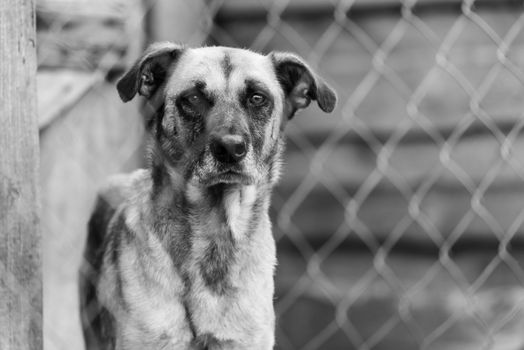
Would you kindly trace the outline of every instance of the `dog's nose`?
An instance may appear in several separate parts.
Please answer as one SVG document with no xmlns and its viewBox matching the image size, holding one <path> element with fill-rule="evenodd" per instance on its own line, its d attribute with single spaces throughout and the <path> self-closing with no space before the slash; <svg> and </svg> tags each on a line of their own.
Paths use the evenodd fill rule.
<svg viewBox="0 0 524 350">
<path fill-rule="evenodd" d="M 237 135 L 224 135 L 226 136 L 217 137 L 213 138 L 210 147 L 211 147 L 211 151 L 214 156 L 218 161 L 226 163 L 235 163 L 241 161 L 245 156 L 247 152 L 246 144 L 241 136 Z"/>
</svg>

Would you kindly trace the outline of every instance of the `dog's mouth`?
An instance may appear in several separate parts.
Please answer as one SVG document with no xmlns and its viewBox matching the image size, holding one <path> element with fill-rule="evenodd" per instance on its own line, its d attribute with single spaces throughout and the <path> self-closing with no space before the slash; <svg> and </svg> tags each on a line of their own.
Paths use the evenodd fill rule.
<svg viewBox="0 0 524 350">
<path fill-rule="evenodd" d="M 226 170 L 210 177 L 203 183 L 207 186 L 211 186 L 219 184 L 232 184 L 251 185 L 254 181 L 253 177 L 246 174 L 242 172 L 231 170 Z"/>
</svg>

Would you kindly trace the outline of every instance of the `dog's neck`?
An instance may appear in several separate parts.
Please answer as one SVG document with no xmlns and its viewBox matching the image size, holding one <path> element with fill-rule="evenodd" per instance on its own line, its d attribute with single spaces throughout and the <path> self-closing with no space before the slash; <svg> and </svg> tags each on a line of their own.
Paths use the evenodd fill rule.
<svg viewBox="0 0 524 350">
<path fill-rule="evenodd" d="M 219 184 L 208 188 L 204 188 L 190 184 L 186 186 L 186 197 L 189 210 L 196 219 L 194 226 L 195 232 L 200 229 L 196 226 L 201 226 L 202 220 L 216 220 L 217 227 L 221 227 L 230 231 L 232 238 L 236 241 L 241 240 L 254 232 L 262 215 L 267 215 L 270 193 L 262 188 L 266 186 L 232 184 Z"/>
<path fill-rule="evenodd" d="M 229 275 L 236 264 L 241 263 L 237 258 L 242 255 L 242 251 L 253 246 L 252 241 L 262 239 L 272 239 L 269 224 L 268 214 L 271 186 L 267 184 L 242 185 L 238 184 L 218 184 L 210 187 L 184 182 L 181 175 L 158 164 L 152 171 L 154 187 L 152 193 L 152 207 L 155 230 L 177 269 L 185 276 L 188 266 L 196 263 L 205 285 L 219 295 L 226 294 L 233 289 Z M 270 235 L 267 237 L 257 237 L 260 235 Z"/>
<path fill-rule="evenodd" d="M 267 218 L 272 188 L 272 184 L 265 181 L 249 185 L 233 184 L 222 184 L 206 187 L 201 184 L 188 182 L 174 168 L 170 168 L 165 162 L 157 162 L 153 161 L 151 171 L 153 182 L 153 188 L 152 193 L 155 212 L 159 214 L 168 212 L 173 214 L 172 221 L 177 221 L 180 225 L 182 220 L 188 220 L 184 222 L 191 235 L 215 235 L 212 231 L 219 228 L 223 231 L 229 230 L 232 237 L 235 241 L 247 237 L 257 229 L 260 220 Z"/>
<path fill-rule="evenodd" d="M 241 184 L 229 184 L 221 183 L 211 186 L 205 186 L 197 181 L 187 181 L 178 170 L 163 159 L 161 154 L 153 151 L 150 164 L 153 187 L 152 191 L 153 201 L 165 208 L 174 207 L 187 213 L 199 216 L 213 212 L 220 212 L 221 224 L 229 224 L 235 235 L 243 233 L 246 228 L 242 227 L 241 221 L 250 212 L 268 211 L 269 203 L 273 185 L 268 178 L 249 185 Z"/>
</svg>

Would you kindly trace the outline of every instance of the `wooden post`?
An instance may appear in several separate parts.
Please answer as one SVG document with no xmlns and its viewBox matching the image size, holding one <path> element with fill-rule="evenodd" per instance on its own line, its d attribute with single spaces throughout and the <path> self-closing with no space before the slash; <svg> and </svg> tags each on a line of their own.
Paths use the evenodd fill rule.
<svg viewBox="0 0 524 350">
<path fill-rule="evenodd" d="M 42 319 L 40 249 L 40 236 L 38 210 L 38 134 L 36 108 L 36 41 L 34 0 L 1 0 L 0 5 L 0 206 L 0 350 L 42 349 Z"/>
</svg>

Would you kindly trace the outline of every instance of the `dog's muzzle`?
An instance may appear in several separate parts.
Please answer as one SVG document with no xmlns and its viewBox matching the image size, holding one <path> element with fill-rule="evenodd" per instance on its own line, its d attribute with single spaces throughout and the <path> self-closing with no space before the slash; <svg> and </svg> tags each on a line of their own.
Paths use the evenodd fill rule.
<svg viewBox="0 0 524 350">
<path fill-rule="evenodd" d="M 212 158 L 215 160 L 214 169 L 203 177 L 203 182 L 210 186 L 220 183 L 250 185 L 254 182 L 253 174 L 247 170 L 251 167 L 246 163 L 249 151 L 249 145 L 247 138 L 236 133 L 226 132 L 223 133 L 217 132 L 209 136 L 209 152 Z"/>
<path fill-rule="evenodd" d="M 246 156 L 247 150 L 247 146 L 245 141 L 243 137 L 239 135 L 229 134 L 220 136 L 216 135 L 212 137 L 210 145 L 210 149 L 212 154 L 216 160 L 222 163 L 229 164 L 235 164 L 240 162 Z"/>
</svg>

